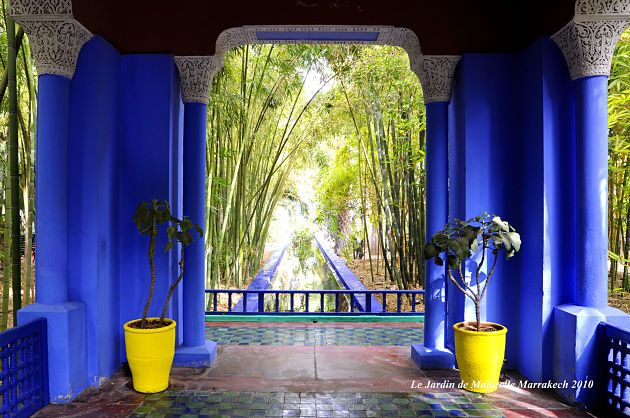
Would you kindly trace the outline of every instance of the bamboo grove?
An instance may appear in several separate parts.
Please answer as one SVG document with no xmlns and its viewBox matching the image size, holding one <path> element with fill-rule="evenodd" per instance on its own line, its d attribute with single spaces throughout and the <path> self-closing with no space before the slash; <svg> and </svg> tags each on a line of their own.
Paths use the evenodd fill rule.
<svg viewBox="0 0 630 418">
<path fill-rule="evenodd" d="M 610 267 L 609 284 L 611 290 L 622 290 L 626 292 L 630 291 L 630 31 L 626 31 L 622 36 L 615 49 L 609 82 L 609 181 L 608 185 L 609 195 L 609 251 Z"/>
<path fill-rule="evenodd" d="M 383 266 L 386 278 L 403 290 L 423 285 L 423 246 L 425 210 L 424 189 L 424 109 L 421 89 L 418 79 L 409 69 L 408 57 L 404 51 L 394 47 L 357 47 L 339 46 L 329 50 L 327 56 L 330 66 L 342 75 L 327 98 L 331 110 L 331 125 L 339 128 L 335 134 L 345 136 L 345 145 L 337 149 L 332 164 L 322 169 L 323 176 L 319 186 L 319 217 L 334 237 L 337 250 L 350 257 L 348 249 L 359 250 L 370 262 L 370 273 Z M 340 188 L 340 180 L 348 184 Z"/>
<path fill-rule="evenodd" d="M 0 84 L 0 187 L 3 192 L 0 196 L 0 208 L 2 208 L 3 229 L 2 251 L 2 276 L 0 318 L 0 329 L 5 329 L 16 322 L 16 316 L 12 314 L 22 306 L 31 303 L 34 299 L 34 268 L 32 260 L 35 211 L 34 202 L 36 110 L 37 106 L 37 78 L 32 60 L 30 44 L 22 29 L 6 16 L 7 2 L 2 3 L 2 32 L 0 36 L 0 70 L 3 74 Z"/>
<path fill-rule="evenodd" d="M 316 123 L 319 111 L 313 97 L 305 98 L 303 94 L 304 82 L 302 71 L 307 72 L 317 64 L 312 48 L 301 46 L 277 48 L 270 46 L 245 46 L 229 52 L 225 68 L 215 79 L 212 91 L 208 122 L 207 207 L 206 239 L 207 247 L 207 282 L 212 288 L 220 285 L 240 287 L 245 279 L 259 270 L 269 226 L 275 207 L 287 190 L 291 170 L 305 159 L 304 151 L 313 137 L 309 127 Z"/>
<path fill-rule="evenodd" d="M 330 232 L 340 252 L 345 253 L 358 245 L 371 261 L 373 252 L 378 253 L 384 264 L 376 263 L 371 269 L 384 268 L 386 276 L 402 288 L 412 288 L 423 282 L 422 248 L 424 232 L 424 173 L 423 156 L 424 110 L 419 82 L 410 69 L 405 51 L 388 47 L 331 46 L 325 47 L 307 46 L 259 47 L 239 47 L 229 54 L 223 71 L 216 77 L 210 102 L 208 152 L 207 282 L 209 286 L 239 287 L 260 268 L 265 243 L 274 208 L 283 200 L 295 195 L 293 185 L 300 180 L 304 166 L 316 166 L 322 180 L 317 186 L 318 222 Z M 305 75 L 314 70 L 322 77 L 320 88 L 309 96 L 304 93 Z"/>
</svg>

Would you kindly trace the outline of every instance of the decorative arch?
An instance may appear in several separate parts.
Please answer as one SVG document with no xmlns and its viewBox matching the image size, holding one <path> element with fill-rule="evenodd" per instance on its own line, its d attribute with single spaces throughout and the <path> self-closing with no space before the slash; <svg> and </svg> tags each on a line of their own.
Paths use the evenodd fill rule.
<svg viewBox="0 0 630 418">
<path fill-rule="evenodd" d="M 228 51 L 234 47 L 249 44 L 356 44 L 387 45 L 401 47 L 406 51 L 409 57 L 410 67 L 419 77 L 423 88 L 425 103 L 437 101 L 450 101 L 452 78 L 460 56 L 426 56 L 422 54 L 419 40 L 414 31 L 407 28 L 389 26 L 307 25 L 282 25 L 264 26 L 250 25 L 227 29 L 220 34 L 216 42 L 215 55 L 203 57 L 195 56 L 176 56 L 175 59 L 182 78 L 182 92 L 185 102 L 204 102 L 203 98 L 208 97 L 212 78 L 223 66 L 225 57 Z M 191 75 L 191 69 L 198 69 L 197 76 Z M 191 78 L 197 81 L 191 82 Z"/>
</svg>

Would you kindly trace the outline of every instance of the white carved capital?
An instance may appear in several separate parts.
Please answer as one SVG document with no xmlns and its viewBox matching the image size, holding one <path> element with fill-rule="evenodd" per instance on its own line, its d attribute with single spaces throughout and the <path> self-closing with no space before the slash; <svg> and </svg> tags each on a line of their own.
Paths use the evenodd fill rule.
<svg viewBox="0 0 630 418">
<path fill-rule="evenodd" d="M 23 27 L 29 38 L 32 48 L 33 58 L 39 74 L 51 74 L 60 75 L 72 79 L 76 66 L 77 59 L 82 46 L 93 36 L 86 28 L 73 18 L 71 0 L 13 0 L 10 5 L 9 14 Z"/>
<path fill-rule="evenodd" d="M 209 100 L 212 79 L 214 75 L 220 68 L 222 64 L 222 60 L 215 55 L 213 56 L 175 56 L 175 62 L 179 73 L 183 100 L 186 104 L 192 102 L 207 104 Z"/>
<path fill-rule="evenodd" d="M 575 13 L 573 20 L 552 36 L 552 40 L 559 46 L 566 60 L 572 79 L 600 75 L 609 76 L 610 69 L 615 46 L 621 35 L 628 25 L 630 18 L 630 0 L 576 0 Z"/>
<path fill-rule="evenodd" d="M 422 55 L 416 65 L 412 69 L 419 77 L 422 87 L 424 100 L 425 104 L 433 102 L 450 102 L 454 73 L 457 65 L 461 57 L 457 56 Z"/>
</svg>

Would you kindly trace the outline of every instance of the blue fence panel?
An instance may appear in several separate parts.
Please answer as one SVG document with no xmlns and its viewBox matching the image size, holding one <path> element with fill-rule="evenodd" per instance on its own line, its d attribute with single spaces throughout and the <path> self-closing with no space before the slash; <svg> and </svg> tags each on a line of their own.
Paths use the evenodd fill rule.
<svg viewBox="0 0 630 418">
<path fill-rule="evenodd" d="M 28 417 L 49 403 L 48 376 L 47 329 L 46 319 L 40 318 L 0 333 L 0 359 L 1 363 L 0 376 L 0 397 L 1 401 L 0 416 L 5 417 Z"/>
<path fill-rule="evenodd" d="M 604 340 L 602 356 L 603 374 L 603 380 L 601 387 L 603 391 L 602 398 L 604 404 L 604 408 L 609 416 L 621 416 L 630 417 L 630 330 L 621 328 L 609 323 L 600 323 L 600 331 L 603 336 Z"/>
<path fill-rule="evenodd" d="M 400 315 L 423 315 L 422 311 L 417 309 L 418 295 L 424 294 L 424 290 L 267 290 L 231 290 L 205 289 L 206 294 L 210 295 L 210 305 L 212 309 L 204 312 L 208 315 L 237 314 L 243 315 L 252 314 L 263 315 L 267 314 L 272 315 L 282 314 L 287 315 L 387 315 L 391 314 Z M 383 309 L 375 312 L 371 308 L 371 302 L 375 295 L 381 295 L 385 303 L 387 295 L 396 295 L 396 310 L 388 313 L 386 303 L 383 304 Z M 335 311 L 324 312 L 324 300 L 326 296 L 335 297 Z M 243 308 L 236 310 L 231 308 L 233 295 L 242 296 Z M 279 296 L 288 295 L 290 300 L 289 310 L 281 310 L 279 303 Z M 303 295 L 305 303 L 304 309 L 297 310 L 294 303 L 295 295 Z M 219 295 L 226 295 L 228 300 L 227 310 L 220 310 L 218 304 Z M 410 298 L 411 303 L 410 310 L 403 312 L 402 303 L 402 297 Z M 341 309 L 341 296 L 346 296 L 350 302 L 347 312 Z M 247 312 L 248 300 L 255 304 L 256 312 Z M 356 302 L 359 296 L 366 302 L 365 308 L 359 306 Z M 319 303 L 308 303 L 312 295 L 319 296 Z M 266 301 L 274 301 L 267 306 Z M 265 296 L 270 296 L 266 300 Z"/>
</svg>

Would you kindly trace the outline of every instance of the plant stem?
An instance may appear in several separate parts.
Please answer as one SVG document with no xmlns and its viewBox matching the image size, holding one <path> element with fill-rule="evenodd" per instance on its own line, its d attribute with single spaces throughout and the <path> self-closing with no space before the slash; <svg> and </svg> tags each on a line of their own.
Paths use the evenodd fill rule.
<svg viewBox="0 0 630 418">
<path fill-rule="evenodd" d="M 474 301 L 475 302 L 476 324 L 476 328 L 477 332 L 480 332 L 481 330 L 480 313 L 480 307 L 481 299 L 477 296 Z"/>
<path fill-rule="evenodd" d="M 184 271 L 184 246 L 182 243 L 181 248 L 179 264 L 180 269 L 179 274 L 175 282 L 170 286 L 169 290 L 160 319 L 160 323 L 164 326 L 164 320 L 171 297 L 183 277 Z"/>
<path fill-rule="evenodd" d="M 145 328 L 149 309 L 153 297 L 154 291 L 156 278 L 155 265 L 155 248 L 156 244 L 157 228 L 156 222 L 154 219 L 152 229 L 150 235 L 149 250 L 148 252 L 151 276 L 150 290 L 147 302 L 144 308 L 143 315 L 141 323 L 140 328 Z"/>
</svg>

